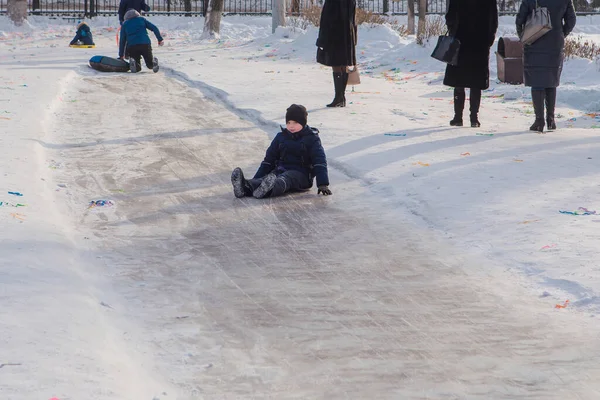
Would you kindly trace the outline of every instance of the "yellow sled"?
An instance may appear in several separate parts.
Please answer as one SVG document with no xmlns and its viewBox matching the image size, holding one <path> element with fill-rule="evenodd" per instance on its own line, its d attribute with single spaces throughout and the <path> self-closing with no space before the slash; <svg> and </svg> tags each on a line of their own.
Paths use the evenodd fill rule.
<svg viewBox="0 0 600 400">
<path fill-rule="evenodd" d="M 72 44 L 74 45 L 69 45 L 69 47 L 76 48 L 94 48 L 97 46 L 93 45 L 76 44 Z"/>
</svg>

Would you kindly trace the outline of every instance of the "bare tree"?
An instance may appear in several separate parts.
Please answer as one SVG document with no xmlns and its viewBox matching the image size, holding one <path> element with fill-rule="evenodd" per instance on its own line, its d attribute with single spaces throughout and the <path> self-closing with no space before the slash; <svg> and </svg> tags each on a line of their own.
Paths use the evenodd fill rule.
<svg viewBox="0 0 600 400">
<path fill-rule="evenodd" d="M 408 33 L 411 34 L 415 34 L 415 9 L 414 4 L 415 0 L 408 0 Z"/>
<path fill-rule="evenodd" d="M 206 13 L 205 22 L 203 30 L 202 39 L 219 39 L 220 35 L 220 25 L 222 14 L 224 0 L 209 0 L 208 8 Z"/>
<path fill-rule="evenodd" d="M 272 0 L 272 33 L 275 33 L 275 31 L 278 26 L 286 26 L 285 16 L 285 12 L 286 8 L 285 4 L 285 0 Z"/>
<path fill-rule="evenodd" d="M 575 10 L 579 12 L 586 11 L 590 11 L 591 9 L 592 8 L 587 0 L 575 0 L 573 1 Z"/>
<path fill-rule="evenodd" d="M 291 3 L 291 14 L 294 15 L 299 15 L 300 13 L 300 0 L 292 0 Z"/>
<path fill-rule="evenodd" d="M 9 18 L 13 21 L 15 25 L 19 26 L 23 24 L 23 23 L 27 18 L 27 0 L 8 0 L 7 7 L 7 14 Z"/>
<path fill-rule="evenodd" d="M 426 16 L 427 4 L 427 0 L 418 0 L 418 15 L 419 13 L 417 32 L 417 37 L 418 39 L 422 38 L 425 32 L 426 26 Z"/>
</svg>

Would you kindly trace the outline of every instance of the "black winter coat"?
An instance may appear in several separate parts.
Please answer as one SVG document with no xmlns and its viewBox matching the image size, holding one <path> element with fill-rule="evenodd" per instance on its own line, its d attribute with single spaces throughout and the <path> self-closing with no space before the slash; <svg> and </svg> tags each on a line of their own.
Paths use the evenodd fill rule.
<svg viewBox="0 0 600 400">
<path fill-rule="evenodd" d="M 121 24 L 124 22 L 124 16 L 126 12 L 130 9 L 134 9 L 139 12 L 145 11 L 146 12 L 150 11 L 150 7 L 145 3 L 145 0 L 121 0 L 119 6 L 118 12 L 119 20 Z"/>
<path fill-rule="evenodd" d="M 554 88 L 559 86 L 564 56 L 564 39 L 573 29 L 576 23 L 576 15 L 573 7 L 572 0 L 538 0 L 538 6 L 547 8 L 549 12 L 553 29 L 537 40 L 533 44 L 524 46 L 524 79 L 525 85 L 535 88 Z M 523 0 L 516 18 L 517 33 L 521 36 L 527 19 L 533 12 L 536 6 L 536 0 Z"/>
<path fill-rule="evenodd" d="M 327 66 L 352 66 L 356 65 L 356 56 L 355 47 L 357 43 L 357 28 L 355 20 L 356 5 L 355 0 L 325 0 L 321 15 L 318 39 L 315 45 L 318 47 L 317 54 L 317 62 Z"/>
<path fill-rule="evenodd" d="M 461 88 L 484 89 L 489 88 L 489 51 L 495 40 L 495 36 L 498 26 L 498 14 L 496 0 L 450 0 L 446 18 L 449 34 L 459 39 L 461 43 L 457 66 L 447 65 L 444 81 L 444 85 Z"/>
<path fill-rule="evenodd" d="M 275 137 L 266 152 L 266 155 L 254 177 L 255 178 L 260 178 L 273 171 L 280 172 L 287 170 L 295 170 L 306 174 L 312 186 L 313 177 L 316 177 L 317 186 L 325 185 L 329 185 L 326 156 L 319 137 L 318 136 L 318 129 L 305 126 L 301 131 L 294 134 L 284 128 Z"/>
</svg>

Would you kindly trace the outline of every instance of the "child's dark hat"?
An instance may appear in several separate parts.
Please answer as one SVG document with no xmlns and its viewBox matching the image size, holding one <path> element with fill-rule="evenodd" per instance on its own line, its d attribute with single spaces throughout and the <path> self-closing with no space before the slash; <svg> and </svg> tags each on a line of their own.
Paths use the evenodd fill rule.
<svg viewBox="0 0 600 400">
<path fill-rule="evenodd" d="M 305 107 L 301 105 L 293 104 L 287 109 L 286 116 L 286 123 L 291 120 L 295 121 L 303 126 L 307 126 L 307 119 L 308 113 Z"/>
</svg>

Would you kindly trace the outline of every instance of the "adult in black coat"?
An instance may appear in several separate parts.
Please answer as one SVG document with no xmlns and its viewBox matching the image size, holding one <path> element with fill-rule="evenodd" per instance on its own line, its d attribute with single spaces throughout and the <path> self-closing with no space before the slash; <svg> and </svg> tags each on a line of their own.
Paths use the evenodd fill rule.
<svg viewBox="0 0 600 400">
<path fill-rule="evenodd" d="M 465 88 L 470 88 L 470 118 L 472 127 L 480 127 L 478 115 L 481 99 L 481 91 L 489 87 L 489 59 L 490 47 L 493 45 L 498 24 L 498 14 L 496 0 L 450 0 L 446 17 L 449 34 L 460 40 L 461 44 L 458 57 L 458 66 L 447 65 L 444 81 L 444 85 L 454 87 L 454 108 L 455 114 L 453 119 L 450 123 L 451 126 L 463 126 L 462 118 L 465 100 Z"/>
<path fill-rule="evenodd" d="M 120 2 L 118 11 L 119 21 L 122 26 L 124 19 L 125 13 L 130 9 L 134 9 L 140 13 L 143 11 L 147 12 L 150 11 L 150 7 L 145 3 L 145 0 L 121 0 Z"/>
<path fill-rule="evenodd" d="M 356 4 L 355 0 L 325 0 L 321 15 L 318 39 L 315 45 L 318 47 L 316 59 L 318 63 L 332 67 L 335 92 L 335 96 L 333 102 L 327 105 L 327 107 L 345 107 L 346 103 L 345 94 L 348 79 L 347 66 L 356 66 L 356 56 L 355 47 L 357 43 L 357 28 L 355 18 L 356 8 Z"/>
<path fill-rule="evenodd" d="M 530 45 L 524 45 L 524 84 L 532 88 L 532 97 L 536 119 L 530 130 L 534 131 L 543 132 L 544 128 L 544 101 L 546 105 L 546 122 L 549 130 L 555 130 L 556 126 L 554 118 L 554 114 L 556 99 L 556 89 L 559 85 L 564 56 L 564 44 L 565 38 L 573 29 L 576 23 L 576 15 L 573 7 L 572 0 L 537 0 L 538 7 L 547 7 L 550 16 L 553 29 Z M 536 7 L 536 0 L 523 0 L 516 18 L 517 33 L 522 36 L 526 21 Z"/>
</svg>

